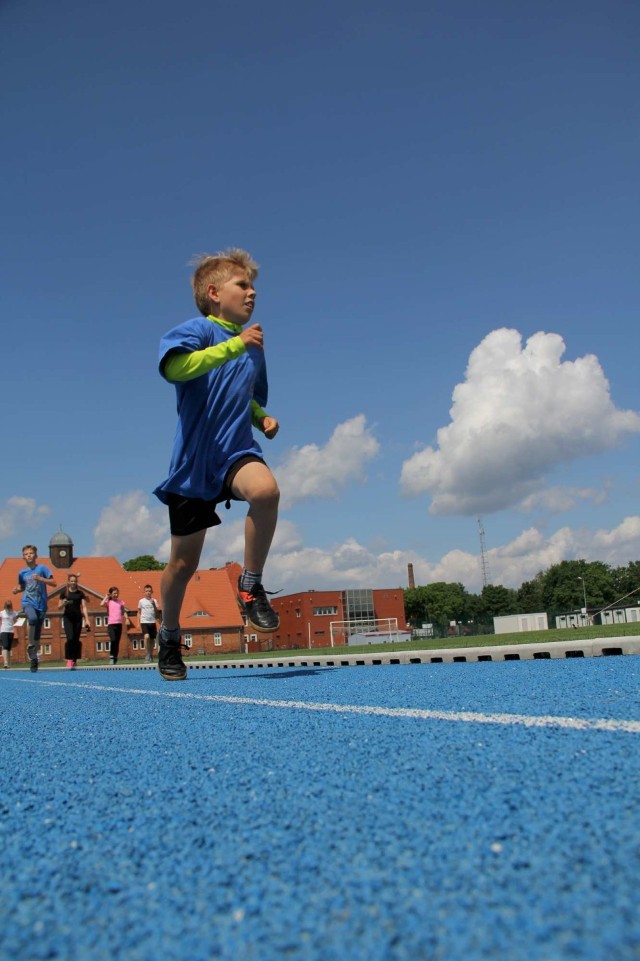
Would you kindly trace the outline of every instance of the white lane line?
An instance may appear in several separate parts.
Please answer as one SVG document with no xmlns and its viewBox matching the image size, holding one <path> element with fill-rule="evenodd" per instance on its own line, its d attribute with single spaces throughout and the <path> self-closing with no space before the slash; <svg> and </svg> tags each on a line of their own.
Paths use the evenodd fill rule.
<svg viewBox="0 0 640 961">
<path fill-rule="evenodd" d="M 104 691 L 117 693 L 263 707 L 347 714 L 364 715 L 485 724 L 514 725 L 532 728 L 556 728 L 585 731 L 591 730 L 640 734 L 640 721 L 599 718 L 591 719 L 548 715 L 538 716 L 501 713 L 459 712 L 413 708 L 397 708 L 368 705 L 356 705 L 314 702 L 277 700 L 191 693 L 187 691 L 167 690 L 160 691 L 87 684 L 78 682 L 48 681 L 37 679 L 19 678 L 14 676 L 3 680 L 59 687 L 68 687 L 94 691 Z"/>
</svg>

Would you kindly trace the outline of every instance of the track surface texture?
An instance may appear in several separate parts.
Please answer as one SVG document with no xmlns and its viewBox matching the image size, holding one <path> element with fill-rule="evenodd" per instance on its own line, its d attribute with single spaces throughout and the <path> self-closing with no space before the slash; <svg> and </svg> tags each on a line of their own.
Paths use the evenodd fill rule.
<svg viewBox="0 0 640 961">
<path fill-rule="evenodd" d="M 640 657 L 553 661 L 208 672 L 191 672 L 185 683 L 165 683 L 156 672 L 13 670 L 0 675 L 4 729 L 0 831 L 2 891 L 0 958 L 111 961 L 276 961 L 416 961 L 636 961 L 640 956 Z"/>
</svg>

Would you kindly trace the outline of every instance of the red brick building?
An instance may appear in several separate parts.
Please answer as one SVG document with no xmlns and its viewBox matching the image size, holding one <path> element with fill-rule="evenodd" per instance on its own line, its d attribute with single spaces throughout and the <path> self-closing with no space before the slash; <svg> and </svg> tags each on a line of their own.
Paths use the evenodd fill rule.
<svg viewBox="0 0 640 961">
<path fill-rule="evenodd" d="M 331 629 L 331 624 L 346 621 L 357 622 L 365 632 L 374 628 L 376 620 L 394 619 L 400 631 L 407 627 L 402 588 L 372 590 L 308 591 L 272 598 L 272 604 L 280 616 L 280 629 L 272 635 L 251 631 L 245 624 L 237 603 L 236 588 L 241 565 L 229 562 L 224 568 L 197 571 L 187 587 L 181 618 L 182 635 L 187 657 L 301 648 L 326 647 L 347 642 L 346 634 Z M 71 572 L 78 577 L 78 586 L 86 595 L 91 631 L 82 635 L 82 658 L 109 662 L 110 652 L 106 610 L 99 605 L 109 587 L 116 586 L 133 622 L 132 628 L 123 631 L 119 655 L 120 660 L 145 658 L 144 642 L 137 615 L 138 602 L 143 596 L 145 584 L 149 583 L 160 607 L 160 571 L 129 572 L 113 557 L 75 557 L 71 537 L 60 530 L 51 538 L 48 557 L 39 555 L 38 562 L 50 567 L 56 587 L 49 591 L 48 610 L 41 637 L 41 664 L 63 661 L 65 640 L 59 597 Z M 25 561 L 21 558 L 6 558 L 0 565 L 0 605 L 10 599 L 18 610 L 22 596 L 12 594 Z M 26 663 L 26 624 L 14 632 L 18 642 L 11 654 L 12 663 Z"/>
<path fill-rule="evenodd" d="M 280 629 L 273 634 L 274 649 L 327 647 L 348 642 L 345 633 L 338 628 L 339 622 L 359 623 L 363 632 L 373 630 L 377 626 L 375 622 L 390 619 L 397 622 L 397 629 L 403 632 L 407 627 L 404 603 L 404 593 L 402 588 L 386 589 L 356 589 L 340 591 L 306 591 L 270 600 L 280 617 Z"/>
</svg>

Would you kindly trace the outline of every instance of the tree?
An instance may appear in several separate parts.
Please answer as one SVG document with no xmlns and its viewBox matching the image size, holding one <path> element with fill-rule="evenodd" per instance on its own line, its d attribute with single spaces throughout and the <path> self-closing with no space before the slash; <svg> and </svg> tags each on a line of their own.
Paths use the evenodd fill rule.
<svg viewBox="0 0 640 961">
<path fill-rule="evenodd" d="M 640 561 L 633 561 L 626 567 L 618 567 L 613 570 L 612 575 L 616 599 L 626 598 L 625 606 L 631 606 L 640 602 Z"/>
<path fill-rule="evenodd" d="M 524 582 L 517 592 L 519 613 L 533 613 L 545 611 L 546 606 L 544 596 L 545 573 L 541 571 L 536 575 L 532 581 Z"/>
<path fill-rule="evenodd" d="M 485 585 L 481 593 L 481 604 L 480 611 L 486 616 L 493 617 L 517 613 L 518 609 L 518 599 L 516 590 L 506 588 L 501 585 Z"/>
<path fill-rule="evenodd" d="M 545 610 L 568 611 L 582 609 L 586 595 L 586 607 L 603 607 L 615 600 L 614 580 L 611 568 L 602 562 L 590 562 L 579 560 L 563 561 L 549 568 L 545 575 L 543 593 Z"/>
<path fill-rule="evenodd" d="M 432 584 L 411 589 L 405 591 L 405 609 L 409 619 L 413 624 L 430 623 L 440 623 L 453 620 L 459 621 L 468 619 L 470 602 L 470 597 L 461 583 L 453 583 L 437 582 Z"/>
<path fill-rule="evenodd" d="M 167 564 L 158 561 L 151 555 L 140 555 L 127 561 L 123 565 L 124 569 L 128 571 L 163 571 Z"/>
</svg>

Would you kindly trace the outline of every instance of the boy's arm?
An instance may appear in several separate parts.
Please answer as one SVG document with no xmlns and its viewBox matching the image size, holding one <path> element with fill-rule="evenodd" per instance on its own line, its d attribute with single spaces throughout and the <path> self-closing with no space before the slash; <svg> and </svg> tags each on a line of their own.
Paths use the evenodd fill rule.
<svg viewBox="0 0 640 961">
<path fill-rule="evenodd" d="M 196 378 L 238 357 L 250 347 L 263 348 L 263 335 L 261 325 L 253 324 L 234 337 L 219 344 L 199 350 L 170 353 L 161 365 L 162 374 L 169 382 L 185 382 Z"/>
<path fill-rule="evenodd" d="M 185 382 L 196 378 L 236 358 L 246 351 L 246 346 L 239 335 L 217 345 L 188 353 L 171 353 L 163 366 L 163 375 L 169 382 Z"/>
<path fill-rule="evenodd" d="M 279 422 L 274 418 L 270 417 L 264 409 L 259 405 L 255 399 L 251 399 L 251 415 L 252 425 L 263 433 L 269 439 L 275 437 L 279 429 Z"/>
</svg>

